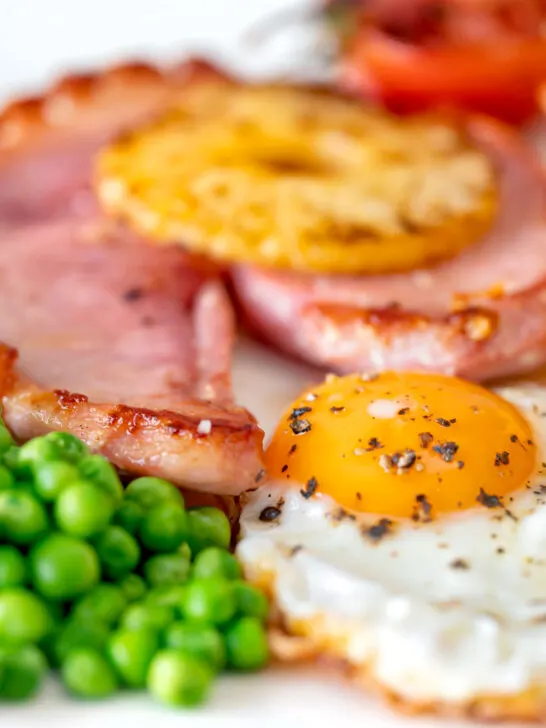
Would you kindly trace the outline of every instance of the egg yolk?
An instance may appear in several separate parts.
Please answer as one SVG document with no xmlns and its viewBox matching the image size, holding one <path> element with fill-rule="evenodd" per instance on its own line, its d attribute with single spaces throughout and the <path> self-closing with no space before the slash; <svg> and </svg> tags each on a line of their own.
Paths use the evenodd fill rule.
<svg viewBox="0 0 546 728">
<path fill-rule="evenodd" d="M 271 476 L 298 487 L 306 498 L 328 495 L 341 506 L 356 511 L 417 520 L 429 520 L 438 514 L 476 507 L 509 507 L 507 495 L 523 487 L 535 467 L 537 455 L 531 427 L 515 407 L 491 391 L 456 378 L 437 375 L 387 372 L 378 376 L 354 375 L 343 377 L 328 377 L 325 383 L 303 394 L 283 417 L 266 452 L 266 465 Z"/>
</svg>

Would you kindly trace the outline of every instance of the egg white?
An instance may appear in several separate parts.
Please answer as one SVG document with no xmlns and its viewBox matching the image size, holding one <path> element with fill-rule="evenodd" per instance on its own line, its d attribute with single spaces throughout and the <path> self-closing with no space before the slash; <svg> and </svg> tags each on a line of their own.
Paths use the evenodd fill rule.
<svg viewBox="0 0 546 728">
<path fill-rule="evenodd" d="M 546 693 L 546 467 L 546 404 L 546 389 L 535 386 L 500 389 L 499 394 L 516 405 L 532 426 L 539 455 L 536 468 L 528 484 L 504 500 L 506 510 L 481 507 L 422 523 L 403 522 L 376 542 L 365 531 L 378 517 L 340 517 L 340 507 L 328 496 L 306 499 L 294 483 L 288 489 L 285 482 L 268 484 L 251 495 L 241 517 L 241 538 L 237 552 L 250 579 L 269 580 L 276 603 L 289 624 L 321 623 L 323 641 L 338 644 L 336 651 L 357 667 L 367 665 L 372 676 L 382 685 L 411 701 L 465 702 L 484 695 L 515 695 L 537 684 Z M 271 522 L 259 520 L 264 508 L 278 505 L 281 514 Z M 487 484 L 478 484 L 488 493 Z"/>
</svg>

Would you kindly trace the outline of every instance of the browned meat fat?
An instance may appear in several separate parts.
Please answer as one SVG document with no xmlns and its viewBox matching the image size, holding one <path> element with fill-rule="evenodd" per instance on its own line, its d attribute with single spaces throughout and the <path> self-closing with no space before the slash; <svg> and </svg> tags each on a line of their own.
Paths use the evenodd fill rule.
<svg viewBox="0 0 546 728">
<path fill-rule="evenodd" d="M 20 441 L 56 429 L 74 433 L 126 472 L 161 476 L 195 490 L 234 495 L 254 486 L 262 465 L 262 432 L 251 415 L 232 400 L 229 372 L 234 333 L 232 311 L 217 269 L 178 248 L 153 248 L 113 221 L 101 216 L 91 191 L 92 157 L 102 143 L 125 127 L 162 109 L 189 78 L 210 70 L 192 63 L 164 74 L 142 66 L 126 66 L 97 75 L 66 80 L 41 99 L 13 103 L 0 118 L 0 339 L 6 343 L 0 350 L 4 419 Z"/>
</svg>

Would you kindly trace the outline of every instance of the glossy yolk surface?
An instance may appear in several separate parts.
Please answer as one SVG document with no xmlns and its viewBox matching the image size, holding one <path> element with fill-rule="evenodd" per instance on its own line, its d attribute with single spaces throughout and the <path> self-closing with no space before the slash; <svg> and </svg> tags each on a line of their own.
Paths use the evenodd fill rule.
<svg viewBox="0 0 546 728">
<path fill-rule="evenodd" d="M 266 452 L 266 464 L 271 477 L 286 481 L 310 497 L 330 496 L 341 506 L 352 510 L 389 516 L 428 520 L 438 514 L 476 507 L 497 507 L 508 504 L 507 495 L 524 487 L 536 463 L 537 454 L 530 425 L 512 404 L 482 387 L 454 378 L 434 375 L 385 373 L 374 378 L 358 375 L 328 378 L 325 383 L 303 394 L 284 415 Z"/>
</svg>

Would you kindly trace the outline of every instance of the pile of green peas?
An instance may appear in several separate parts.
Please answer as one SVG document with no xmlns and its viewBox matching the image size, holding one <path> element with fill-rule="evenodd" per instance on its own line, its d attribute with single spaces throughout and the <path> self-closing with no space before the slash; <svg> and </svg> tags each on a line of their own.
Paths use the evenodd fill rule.
<svg viewBox="0 0 546 728">
<path fill-rule="evenodd" d="M 67 433 L 49 433 L 17 447 L 0 421 L 0 701 L 28 699 L 37 692 L 48 669 L 58 670 L 63 684 L 71 694 L 86 698 L 104 698 L 121 688 L 148 689 L 154 698 L 169 705 L 193 706 L 206 700 L 215 675 L 225 669 L 249 671 L 264 667 L 269 656 L 264 625 L 269 610 L 265 594 L 243 580 L 240 565 L 229 549 L 232 531 L 225 513 L 213 507 L 185 508 L 182 495 L 170 482 L 154 477 L 139 477 L 124 489 L 115 468 L 101 456 L 92 454 L 80 440 Z"/>
</svg>

